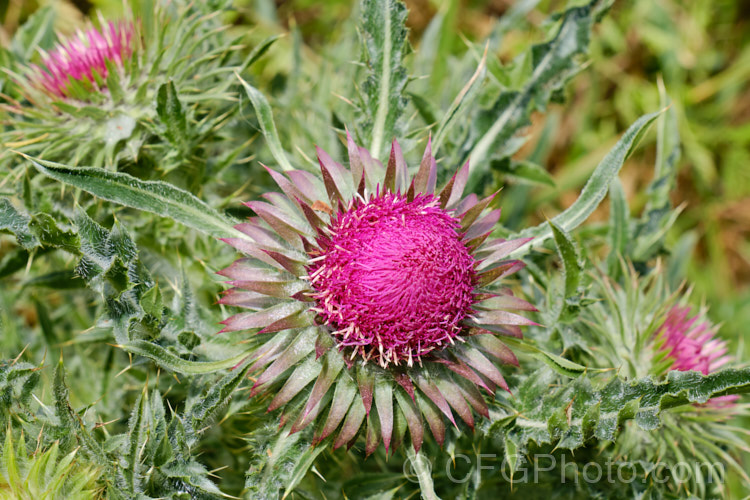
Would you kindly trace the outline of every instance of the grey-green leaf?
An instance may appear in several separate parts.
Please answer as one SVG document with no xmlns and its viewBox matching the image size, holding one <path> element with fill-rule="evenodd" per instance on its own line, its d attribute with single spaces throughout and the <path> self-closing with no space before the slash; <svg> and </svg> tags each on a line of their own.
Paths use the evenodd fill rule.
<svg viewBox="0 0 750 500">
<path fill-rule="evenodd" d="M 370 151 L 376 159 L 383 153 L 385 143 L 393 137 L 397 121 L 405 105 L 405 100 L 402 95 L 407 79 L 407 73 L 402 63 L 407 41 L 405 24 L 407 13 L 405 5 L 397 0 L 363 0 L 362 5 L 362 20 L 361 31 L 364 44 L 365 62 L 370 70 L 367 78 L 362 86 L 365 95 L 366 107 L 365 115 L 371 118 L 369 136 L 371 138 Z"/>
<path fill-rule="evenodd" d="M 598 165 L 585 185 L 576 201 L 567 209 L 551 220 L 565 231 L 571 231 L 584 222 L 598 206 L 606 195 L 612 180 L 619 172 L 624 162 L 629 156 L 650 124 L 660 115 L 661 111 L 642 116 L 632 124 L 614 147 Z M 532 245 L 542 245 L 553 236 L 552 228 L 546 223 L 519 232 L 514 238 L 531 237 L 535 238 L 512 253 L 510 258 L 518 258 L 528 253 Z"/>
<path fill-rule="evenodd" d="M 523 415 L 507 427 L 507 435 L 524 453 L 531 439 L 538 444 L 558 442 L 557 447 L 571 450 L 580 447 L 588 439 L 593 437 L 610 441 L 616 438 L 623 420 L 634 419 L 638 425 L 646 430 L 654 430 L 660 426 L 659 414 L 670 409 L 685 405 L 706 403 L 709 399 L 730 394 L 750 393 L 750 368 L 740 369 L 728 369 L 706 375 L 696 372 L 671 371 L 665 381 L 655 381 L 649 377 L 633 381 L 629 381 L 615 375 L 601 388 L 596 388 L 591 376 L 584 376 L 560 385 L 557 377 L 549 370 L 540 370 L 528 379 L 518 391 L 520 400 L 516 411 Z"/>
<path fill-rule="evenodd" d="M 97 197 L 123 205 L 142 210 L 175 220 L 187 226 L 214 237 L 236 237 L 247 238 L 244 234 L 234 229 L 230 221 L 197 197 L 188 192 L 162 181 L 143 181 L 124 173 L 108 171 L 92 167 L 73 167 L 24 155 L 40 172 L 56 180 L 81 189 Z"/>
<path fill-rule="evenodd" d="M 574 295 L 578 287 L 583 269 L 579 256 L 579 252 L 571 236 L 564 230 L 552 221 L 547 221 L 553 233 L 559 255 L 562 260 L 565 276 L 565 297 L 570 297 Z"/>
<path fill-rule="evenodd" d="M 560 25 L 554 37 L 544 43 L 535 45 L 526 57 L 530 57 L 531 74 L 520 90 L 503 90 L 491 108 L 481 113 L 475 121 L 475 140 L 471 149 L 464 154 L 461 163 L 469 158 L 476 165 L 480 165 L 493 156 L 507 156 L 515 152 L 522 142 L 513 139 L 519 129 L 527 125 L 533 109 L 542 107 L 564 88 L 565 83 L 581 69 L 580 57 L 587 52 L 593 25 L 601 14 L 608 8 L 611 1 L 605 0 L 592 0 L 588 4 L 569 8 L 559 16 Z M 469 188 L 473 189 L 481 169 L 474 169 L 468 184 Z"/>
<path fill-rule="evenodd" d="M 268 101 L 262 93 L 243 79 L 238 73 L 235 73 L 245 90 L 252 103 L 257 118 L 271 153 L 281 169 L 285 171 L 293 170 L 294 168 L 289 161 L 280 141 L 273 118 L 272 110 Z"/>
</svg>

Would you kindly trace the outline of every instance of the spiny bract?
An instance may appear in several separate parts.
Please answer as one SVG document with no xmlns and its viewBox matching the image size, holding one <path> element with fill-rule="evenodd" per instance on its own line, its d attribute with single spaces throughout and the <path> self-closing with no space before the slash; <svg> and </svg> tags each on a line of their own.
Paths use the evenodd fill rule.
<svg viewBox="0 0 750 500">
<path fill-rule="evenodd" d="M 429 141 L 418 171 L 410 182 L 400 145 L 394 141 L 386 168 L 348 136 L 349 169 L 331 159 L 322 149 L 317 151 L 323 181 L 306 171 L 292 170 L 284 174 L 268 169 L 283 193 L 266 193 L 265 200 L 246 203 L 258 216 L 235 227 L 250 237 L 224 240 L 248 255 L 221 272 L 233 287 L 221 298 L 221 303 L 250 309 L 226 319 L 224 331 L 260 329 L 253 340 L 259 344 L 249 360 L 254 371 L 263 368 L 251 393 L 274 393 L 269 410 L 285 407 L 282 423 L 291 422 L 291 432 L 301 430 L 329 408 L 324 424 L 317 429 L 315 441 L 326 439 L 339 429 L 333 447 L 352 443 L 366 421 L 366 452 L 373 453 L 382 438 L 386 450 L 399 444 L 408 426 L 413 446 L 418 450 L 423 442 L 423 418 L 440 444 L 445 436 L 445 418 L 455 425 L 454 413 L 473 428 L 475 412 L 488 417 L 488 409 L 479 387 L 493 395 L 497 387 L 509 389 L 497 364 L 519 364 L 514 354 L 496 335 L 522 337 L 520 326 L 533 322 L 508 310 L 536 310 L 506 289 L 489 291 L 490 284 L 523 268 L 521 261 L 504 259 L 528 239 L 486 241 L 500 216 L 500 209 L 485 211 L 496 195 L 480 200 L 473 194 L 462 196 L 470 168 L 467 163 L 436 193 L 437 167 Z"/>
</svg>

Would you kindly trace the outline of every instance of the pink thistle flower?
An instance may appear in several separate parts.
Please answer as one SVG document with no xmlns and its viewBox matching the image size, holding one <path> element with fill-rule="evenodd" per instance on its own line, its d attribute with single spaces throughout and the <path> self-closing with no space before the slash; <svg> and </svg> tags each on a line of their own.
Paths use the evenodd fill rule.
<svg viewBox="0 0 750 500">
<path fill-rule="evenodd" d="M 75 35 L 60 43 L 49 53 L 42 52 L 42 65 L 31 65 L 35 72 L 32 78 L 36 85 L 57 97 L 67 97 L 70 93 L 70 80 L 90 83 L 96 86 L 95 74 L 103 80 L 108 76 L 107 62 L 116 66 L 122 66 L 124 60 L 132 54 L 132 40 L 134 31 L 131 24 L 108 22 L 100 29 L 92 28 L 84 32 L 78 31 Z"/>
<path fill-rule="evenodd" d="M 660 350 L 666 352 L 668 357 L 672 359 L 671 370 L 686 371 L 697 371 L 707 375 L 717 370 L 733 360 L 728 353 L 727 342 L 715 337 L 716 332 L 708 321 L 699 322 L 698 314 L 689 319 L 690 307 L 683 307 L 675 306 L 670 309 L 664 322 L 655 335 L 661 341 Z M 730 406 L 740 397 L 735 395 L 714 398 L 709 401 L 712 406 Z"/>
<path fill-rule="evenodd" d="M 272 394 L 269 410 L 283 409 L 282 424 L 291 423 L 290 432 L 299 431 L 322 417 L 313 441 L 330 440 L 334 447 L 353 444 L 361 429 L 365 428 L 365 453 L 372 454 L 382 440 L 387 451 L 402 442 L 407 427 L 415 450 L 421 448 L 425 422 L 439 444 L 445 440 L 446 422 L 457 426 L 457 416 L 471 428 L 475 425 L 474 415 L 490 416 L 481 388 L 492 396 L 498 388 L 509 390 L 499 365 L 518 365 L 517 358 L 501 337 L 522 337 L 521 326 L 535 323 L 513 311 L 537 311 L 532 305 L 493 283 L 522 269 L 524 264 L 508 256 L 530 240 L 488 240 L 500 216 L 500 209 L 488 209 L 495 195 L 482 199 L 463 192 L 468 179 L 469 163 L 460 168 L 441 190 L 436 188 L 437 166 L 429 141 L 417 172 L 411 179 L 399 144 L 394 140 L 386 167 L 348 137 L 349 165 L 347 169 L 318 148 L 321 176 L 297 169 L 281 173 L 267 169 L 283 193 L 264 193 L 264 200 L 245 203 L 257 216 L 235 227 L 247 237 L 224 240 L 247 255 L 219 273 L 229 278 L 232 286 L 219 303 L 247 309 L 224 320 L 224 331 L 256 331 L 248 340 L 258 346 L 249 357 L 250 371 L 260 370 L 250 395 Z"/>
<path fill-rule="evenodd" d="M 433 195 L 421 195 L 410 201 L 403 195 L 396 193 L 376 194 L 367 201 L 357 197 L 330 225 L 331 236 L 320 237 L 321 257 L 308 268 L 318 311 L 323 321 L 334 326 L 334 334 L 340 346 L 352 347 L 365 359 L 373 358 L 382 366 L 404 362 L 411 366 L 414 359 L 420 360 L 423 355 L 452 343 L 461 330 L 460 322 L 470 313 L 474 302 L 475 260 L 461 241 L 459 220 L 441 207 L 438 198 Z"/>
</svg>

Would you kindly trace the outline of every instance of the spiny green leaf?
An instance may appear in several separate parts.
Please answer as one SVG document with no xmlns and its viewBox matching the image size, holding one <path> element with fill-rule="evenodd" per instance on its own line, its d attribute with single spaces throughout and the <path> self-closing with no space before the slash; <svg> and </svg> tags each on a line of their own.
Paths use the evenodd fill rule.
<svg viewBox="0 0 750 500">
<path fill-rule="evenodd" d="M 191 361 L 185 360 L 173 354 L 157 344 L 142 340 L 133 340 L 119 346 L 125 350 L 151 359 L 159 365 L 174 372 L 184 374 L 206 374 L 233 367 L 239 363 L 249 355 L 251 351 L 243 352 L 237 355 L 227 359 L 219 361 Z"/>
<path fill-rule="evenodd" d="M 12 205 L 8 199 L 2 198 L 0 201 L 0 232 L 8 232 L 16 236 L 19 245 L 28 250 L 37 246 L 36 239 L 30 230 L 29 225 L 31 220 L 29 216 L 21 213 Z"/>
<path fill-rule="evenodd" d="M 209 473 L 204 466 L 193 460 L 190 460 L 182 462 L 174 461 L 160 468 L 159 472 L 167 478 L 167 483 L 172 485 L 174 489 L 174 493 L 179 494 L 188 491 L 192 492 L 192 496 L 196 498 L 206 498 L 229 497 L 220 491 L 218 487 L 208 478 Z"/>
<path fill-rule="evenodd" d="M 39 368 L 29 363 L 19 362 L 16 360 L 9 360 L 5 361 L 0 361 L 0 421 L 4 421 L 3 419 L 7 416 L 12 406 L 18 404 L 22 406 L 27 405 L 32 395 L 32 391 L 36 389 L 40 381 Z M 0 320 L 0 328 L 2 324 Z"/>
<path fill-rule="evenodd" d="M 236 388 L 246 379 L 250 364 L 245 364 L 245 366 L 235 369 L 216 383 L 211 385 L 208 389 L 189 410 L 189 421 L 194 432 L 200 433 L 209 420 L 231 399 Z"/>
<path fill-rule="evenodd" d="M 549 226 L 551 227 L 559 255 L 562 260 L 564 269 L 565 285 L 565 297 L 571 297 L 576 293 L 581 277 L 583 271 L 583 267 L 580 261 L 579 252 L 574 242 L 569 234 L 552 221 L 548 221 Z"/>
<path fill-rule="evenodd" d="M 657 112 L 642 116 L 634 123 L 628 129 L 615 146 L 598 165 L 585 185 L 576 201 L 567 209 L 551 220 L 565 231 L 571 231 L 583 223 L 596 208 L 606 195 L 611 181 L 618 173 L 623 164 L 651 123 L 659 116 L 661 112 Z M 548 224 L 544 223 L 520 232 L 513 237 L 533 237 L 534 239 L 511 254 L 511 258 L 518 258 L 529 252 L 532 245 L 541 245 L 553 236 L 552 229 Z"/>
<path fill-rule="evenodd" d="M 673 210 L 670 195 L 675 185 L 681 151 L 680 137 L 676 112 L 662 86 L 660 88 L 661 104 L 666 110 L 659 119 L 657 123 L 657 154 L 655 165 L 654 178 L 647 190 L 647 202 L 643 213 L 636 225 L 633 238 L 634 242 L 631 249 L 631 257 L 637 261 L 645 261 L 655 255 L 664 246 L 664 239 L 669 229 L 674 223 L 681 209 Z"/>
<path fill-rule="evenodd" d="M 79 246 L 80 244 L 78 235 L 72 230 L 61 225 L 53 217 L 46 213 L 40 212 L 31 216 L 30 228 L 32 232 L 41 246 L 46 247 L 58 248 L 77 255 L 80 251 Z"/>
<path fill-rule="evenodd" d="M 610 195 L 610 208 L 609 229 L 608 234 L 610 246 L 610 253 L 607 259 L 607 264 L 610 276 L 617 276 L 620 269 L 620 264 L 618 260 L 618 256 L 624 255 L 626 246 L 629 242 L 630 234 L 629 221 L 630 223 L 630 213 L 627 200 L 621 183 L 619 177 L 615 177 L 610 184 L 609 197 Z"/>
<path fill-rule="evenodd" d="M 284 151 L 279 138 L 273 118 L 271 107 L 263 94 L 240 77 L 239 73 L 235 73 L 237 77 L 243 86 L 253 106 L 258 120 L 271 153 L 281 169 L 285 171 L 292 170 L 294 168 L 289 161 Z"/>
<path fill-rule="evenodd" d="M 664 411 L 684 405 L 706 403 L 709 399 L 725 395 L 750 392 L 750 369 L 727 369 L 707 375 L 696 372 L 670 371 L 665 381 L 656 381 L 649 377 L 633 381 L 614 376 L 603 387 L 596 389 L 591 377 L 580 377 L 562 385 L 550 370 L 541 370 L 529 377 L 519 390 L 520 405 L 516 409 L 518 416 L 507 429 L 508 436 L 520 449 L 525 450 L 531 440 L 539 444 L 557 442 L 557 447 L 572 450 L 582 446 L 590 437 L 612 442 L 616 437 L 624 420 L 634 419 L 638 426 L 646 430 L 655 430 L 661 425 L 659 415 Z"/>
<path fill-rule="evenodd" d="M 77 449 L 63 457 L 59 457 L 59 445 L 56 441 L 47 450 L 37 449 L 29 456 L 23 432 L 17 440 L 14 437 L 10 426 L 8 426 L 2 455 L 0 455 L 0 499 L 55 499 L 62 498 L 74 500 L 97 498 L 95 482 L 101 473 L 99 469 L 89 464 L 76 463 Z"/>
<path fill-rule="evenodd" d="M 283 499 L 289 495 L 312 465 L 316 457 L 329 446 L 333 438 L 329 437 L 314 447 L 310 444 L 307 431 L 290 434 L 287 428 L 278 431 L 275 426 L 263 429 L 258 429 L 258 439 L 265 434 L 270 434 L 270 439 L 266 438 L 258 447 L 253 450 L 253 459 L 246 474 L 246 494 L 253 498 L 278 500 L 280 491 L 285 490 Z"/>
<path fill-rule="evenodd" d="M 145 439 L 144 427 L 145 421 L 144 415 L 147 401 L 146 393 L 144 388 L 137 400 L 128 424 L 128 436 L 126 452 L 126 458 L 128 466 L 123 469 L 123 474 L 125 475 L 130 493 L 134 495 L 140 491 L 140 454 L 142 450 Z"/>
<path fill-rule="evenodd" d="M 453 101 L 437 128 L 433 145 L 433 150 L 438 151 L 447 132 L 453 127 L 456 117 L 466 110 L 473 101 L 477 94 L 481 83 L 484 78 L 486 71 L 486 62 L 488 46 L 486 46 L 483 54 L 478 64 L 475 72 Z"/>
<path fill-rule="evenodd" d="M 149 314 L 158 319 L 162 318 L 163 310 L 163 298 L 158 286 L 157 284 L 143 294 L 139 302 L 145 313 Z"/>
<path fill-rule="evenodd" d="M 61 182 L 80 188 L 99 198 L 149 212 L 175 220 L 187 226 L 209 235 L 217 237 L 236 237 L 247 238 L 244 234 L 234 229 L 229 220 L 192 194 L 167 183 L 159 181 L 142 181 L 125 173 L 113 172 L 91 167 L 73 167 L 25 156 L 40 172 Z"/>
<path fill-rule="evenodd" d="M 107 70 L 106 83 L 106 87 L 114 102 L 119 102 L 123 100 L 125 96 L 123 89 L 120 83 L 120 73 L 112 60 L 105 60 Z M 123 138 L 129 137 L 131 133 L 126 133 Z M 130 132 L 132 132 L 131 128 Z"/>
<path fill-rule="evenodd" d="M 482 112 L 474 122 L 476 138 L 472 148 L 463 155 L 460 164 L 470 158 L 475 165 L 482 165 L 491 156 L 508 156 L 514 153 L 523 142 L 511 140 L 519 129 L 527 125 L 532 111 L 536 108 L 543 108 L 550 99 L 563 89 L 566 82 L 581 69 L 581 63 L 577 60 L 587 52 L 593 25 L 601 14 L 608 9 L 611 0 L 594 0 L 585 5 L 572 7 L 559 16 L 560 26 L 553 38 L 547 42 L 534 46 L 531 50 L 531 74 L 520 90 L 506 90 L 501 93 L 490 109 Z M 474 169 L 468 183 L 469 189 L 474 188 L 482 169 Z"/>
<path fill-rule="evenodd" d="M 281 498 L 285 499 L 291 494 L 313 465 L 314 461 L 321 453 L 327 449 L 328 442 L 315 447 L 309 447 L 298 456 L 292 472 L 286 480 L 286 484 L 283 497 Z"/>
<path fill-rule="evenodd" d="M 281 38 L 281 35 L 271 35 L 254 47 L 247 57 L 238 68 L 236 72 L 241 73 L 251 66 L 262 57 L 279 38 Z"/>
<path fill-rule="evenodd" d="M 91 219 L 85 211 L 80 209 L 76 211 L 75 222 L 77 226 L 80 239 L 80 250 L 82 257 L 77 267 L 77 273 L 86 280 L 89 281 L 110 270 L 114 263 L 114 252 L 111 244 L 109 240 L 110 233 L 104 228 Z"/>
<path fill-rule="evenodd" d="M 663 86 L 660 84 L 660 104 L 665 111 L 660 117 L 656 127 L 657 133 L 657 156 L 655 163 L 654 179 L 648 188 L 648 198 L 645 212 L 667 206 L 671 206 L 670 194 L 674 187 L 681 154 L 681 148 L 678 117 L 677 112 Z"/>
<path fill-rule="evenodd" d="M 527 353 L 543 362 L 553 370 L 558 373 L 567 377 L 574 378 L 579 376 L 586 372 L 587 368 L 584 366 L 557 355 L 545 351 L 525 341 L 510 337 L 504 337 L 503 341 L 512 346 L 516 350 Z"/>
<path fill-rule="evenodd" d="M 81 418 L 72 408 L 69 401 L 69 390 L 65 381 L 65 373 L 63 363 L 61 358 L 56 368 L 53 381 L 53 394 L 55 401 L 55 405 L 56 413 L 64 429 L 77 439 L 81 445 L 85 453 L 91 461 L 105 468 L 113 477 L 113 467 L 100 443 L 92 435 L 84 424 Z"/>
<path fill-rule="evenodd" d="M 187 118 L 179 99 L 173 82 L 171 80 L 160 86 L 157 95 L 157 105 L 156 110 L 159 118 L 165 127 L 166 135 L 170 142 L 181 147 L 186 145 L 188 133 Z"/>
</svg>

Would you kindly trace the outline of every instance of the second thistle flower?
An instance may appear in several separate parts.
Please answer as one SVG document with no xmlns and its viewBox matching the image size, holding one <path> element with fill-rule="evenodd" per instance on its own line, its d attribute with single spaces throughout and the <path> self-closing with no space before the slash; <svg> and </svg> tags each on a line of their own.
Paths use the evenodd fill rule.
<svg viewBox="0 0 750 500">
<path fill-rule="evenodd" d="M 3 90 L 7 97 L 0 105 L 7 127 L 0 134 L 0 142 L 26 154 L 69 165 L 82 165 L 119 169 L 139 164 L 138 172 L 159 177 L 179 167 L 190 166 L 200 171 L 237 146 L 222 130 L 237 110 L 230 89 L 234 82 L 229 76 L 244 69 L 254 59 L 242 58 L 243 45 L 230 38 L 219 18 L 202 2 L 148 3 L 135 3 L 121 20 L 99 20 L 98 25 L 62 38 L 48 51 L 36 49 L 35 62 L 18 58 L 6 72 L 12 77 Z"/>
<path fill-rule="evenodd" d="M 50 53 L 42 54 L 42 65 L 32 65 L 36 72 L 31 77 L 32 84 L 42 88 L 54 96 L 64 98 L 70 94 L 71 79 L 87 86 L 99 87 L 97 82 L 107 79 L 110 67 L 121 68 L 124 60 L 131 56 L 134 31 L 133 25 L 126 23 L 107 22 L 101 29 L 91 28 L 84 32 L 80 31 L 73 36 L 62 42 Z"/>
</svg>

